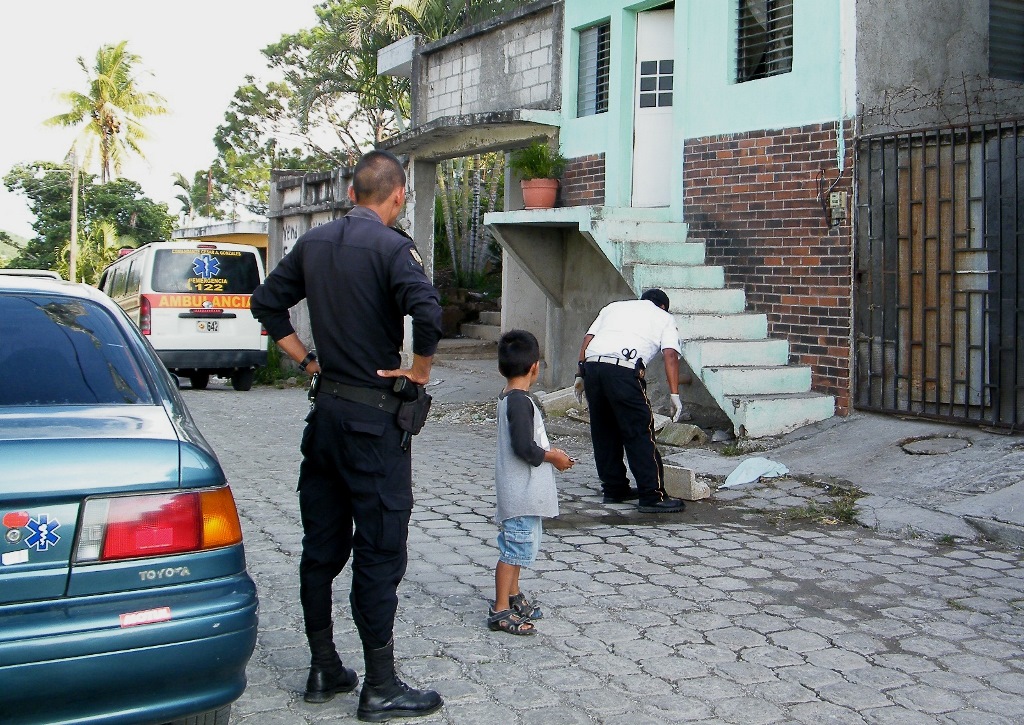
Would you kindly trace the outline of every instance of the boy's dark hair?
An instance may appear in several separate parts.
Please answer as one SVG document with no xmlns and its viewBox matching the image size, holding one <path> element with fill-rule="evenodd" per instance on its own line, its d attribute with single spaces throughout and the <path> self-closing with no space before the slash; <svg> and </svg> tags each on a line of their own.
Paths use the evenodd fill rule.
<svg viewBox="0 0 1024 725">
<path fill-rule="evenodd" d="M 538 340 L 532 333 L 524 330 L 511 330 L 502 335 L 498 344 L 498 366 L 500 374 L 507 379 L 526 375 L 534 364 L 540 360 L 540 352 Z"/>
</svg>

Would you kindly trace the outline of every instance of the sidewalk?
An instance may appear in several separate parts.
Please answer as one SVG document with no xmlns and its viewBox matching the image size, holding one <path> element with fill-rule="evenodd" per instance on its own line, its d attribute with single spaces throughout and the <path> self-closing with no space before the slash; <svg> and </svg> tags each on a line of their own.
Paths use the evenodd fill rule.
<svg viewBox="0 0 1024 725">
<path fill-rule="evenodd" d="M 856 501 L 858 523 L 876 530 L 910 536 L 972 540 L 986 538 L 1024 548 L 1024 436 L 987 432 L 977 427 L 957 426 L 917 419 L 856 412 L 845 418 L 834 418 L 774 439 L 751 441 L 752 451 L 739 456 L 725 456 L 711 448 L 662 448 L 666 462 L 692 469 L 715 488 L 744 459 L 756 455 L 785 464 L 791 473 L 787 478 L 760 481 L 713 494 L 721 501 L 747 500 L 751 508 L 772 509 L 788 502 L 793 507 L 821 498 L 821 484 L 837 484 L 858 489 L 866 495 Z M 431 391 L 438 403 L 487 403 L 494 400 L 503 383 L 494 360 L 445 360 L 435 366 Z M 589 438 L 587 428 L 561 418 L 561 431 Z M 912 454 L 900 445 L 913 440 Z"/>
</svg>

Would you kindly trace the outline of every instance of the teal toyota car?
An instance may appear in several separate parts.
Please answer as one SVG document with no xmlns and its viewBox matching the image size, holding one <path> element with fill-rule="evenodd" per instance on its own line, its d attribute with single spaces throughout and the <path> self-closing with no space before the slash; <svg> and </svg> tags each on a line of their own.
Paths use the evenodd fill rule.
<svg viewBox="0 0 1024 725">
<path fill-rule="evenodd" d="M 246 568 L 239 517 L 224 471 L 184 405 L 175 381 L 133 323 L 105 294 L 85 285 L 27 276 L 0 275 L 0 723 L 7 725 L 71 723 L 209 725 L 228 723 L 231 706 L 245 688 L 245 668 L 255 646 L 258 614 L 257 592 Z"/>
</svg>

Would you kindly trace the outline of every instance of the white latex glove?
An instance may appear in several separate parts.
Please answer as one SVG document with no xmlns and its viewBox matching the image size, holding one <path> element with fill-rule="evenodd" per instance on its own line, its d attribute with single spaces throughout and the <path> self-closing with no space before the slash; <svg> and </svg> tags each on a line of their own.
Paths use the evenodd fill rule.
<svg viewBox="0 0 1024 725">
<path fill-rule="evenodd" d="M 580 405 L 584 405 L 584 393 L 585 389 L 584 384 L 584 378 L 577 374 L 574 381 L 574 393 L 577 400 Z"/>
<path fill-rule="evenodd" d="M 678 422 L 682 416 L 683 408 L 679 394 L 670 394 L 671 418 L 673 422 Z"/>
</svg>

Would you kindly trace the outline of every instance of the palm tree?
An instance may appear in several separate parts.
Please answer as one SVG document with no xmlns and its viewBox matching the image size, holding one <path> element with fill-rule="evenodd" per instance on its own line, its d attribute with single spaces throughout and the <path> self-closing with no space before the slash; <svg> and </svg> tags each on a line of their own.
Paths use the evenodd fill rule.
<svg viewBox="0 0 1024 725">
<path fill-rule="evenodd" d="M 70 127 L 81 126 L 81 132 L 72 146 L 72 152 L 81 152 L 86 166 L 98 158 L 102 183 L 110 181 L 119 173 L 128 154 L 133 152 L 144 159 L 139 143 L 147 139 L 147 133 L 140 120 L 147 117 L 167 113 L 164 98 L 158 94 L 142 90 L 139 83 L 137 68 L 141 58 L 127 50 L 127 41 L 105 45 L 97 51 L 93 68 L 88 67 L 83 56 L 76 60 L 88 79 L 88 90 L 84 93 L 77 91 L 65 91 L 59 98 L 70 106 L 70 110 L 46 120 L 47 125 Z"/>
</svg>

